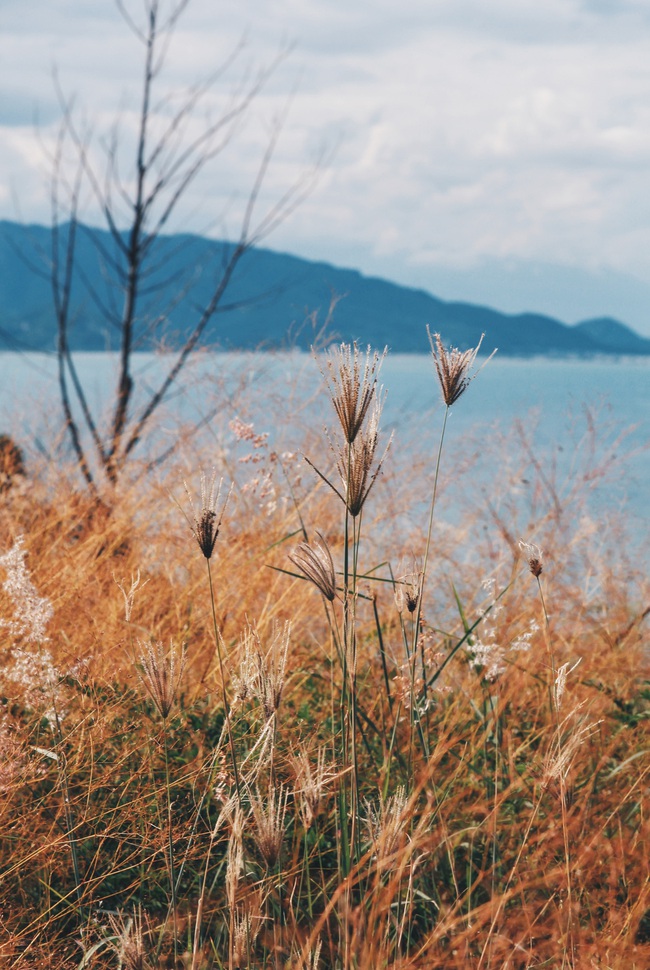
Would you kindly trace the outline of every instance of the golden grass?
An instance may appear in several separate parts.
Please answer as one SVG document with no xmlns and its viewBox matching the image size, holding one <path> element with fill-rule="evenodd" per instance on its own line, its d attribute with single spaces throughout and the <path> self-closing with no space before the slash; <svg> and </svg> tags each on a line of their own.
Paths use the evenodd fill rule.
<svg viewBox="0 0 650 970">
<path fill-rule="evenodd" d="M 417 601 L 417 567 L 408 566 L 409 602 L 389 580 L 403 555 L 422 556 L 432 466 L 391 472 L 392 453 L 364 508 L 357 570 L 350 566 L 346 598 L 343 558 L 346 529 L 343 503 L 306 467 L 298 484 L 293 463 L 285 475 L 274 464 L 275 506 L 237 485 L 211 556 L 217 635 L 222 638 L 226 684 L 221 683 L 205 557 L 169 493 L 182 504 L 184 472 L 123 483 L 109 505 L 99 506 L 70 484 L 74 473 L 66 468 L 4 493 L 2 553 L 24 534 L 30 580 L 53 609 L 46 642 L 32 643 L 3 629 L 0 725 L 0 955 L 10 967 L 235 967 L 476 968 L 602 968 L 640 970 L 650 965 L 650 851 L 647 806 L 650 765 L 647 612 L 650 590 L 641 568 L 629 561 L 614 519 L 597 556 L 577 487 L 554 503 L 558 482 L 535 481 L 533 522 L 504 500 L 476 503 L 453 529 L 435 512 L 425 591 Z M 325 599 L 288 556 L 304 538 L 301 520 L 309 535 L 329 544 L 337 571 L 338 591 Z M 516 545 L 521 534 L 546 552 L 541 581 L 550 618 L 546 625 L 536 583 Z M 472 445 L 456 441 L 440 467 L 441 495 L 461 480 Z M 163 665 L 168 644 L 186 657 L 161 688 L 142 657 Z M 329 455 L 312 435 L 304 449 L 327 476 Z M 557 698 L 552 670 L 569 663 L 565 693 Z M 0 616 L 11 621 L 16 603 L 2 590 Z M 286 668 L 279 651 L 286 623 L 291 631 Z M 223 688 L 232 721 L 232 749 L 228 740 Z M 417 511 L 391 507 L 408 494 Z M 233 759 L 242 780 L 236 791 Z"/>
</svg>

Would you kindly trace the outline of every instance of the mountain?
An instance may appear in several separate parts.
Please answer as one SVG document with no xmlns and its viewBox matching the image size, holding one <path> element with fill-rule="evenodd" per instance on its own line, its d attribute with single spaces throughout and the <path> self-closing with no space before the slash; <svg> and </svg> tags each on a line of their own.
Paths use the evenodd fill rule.
<svg viewBox="0 0 650 970">
<path fill-rule="evenodd" d="M 394 352 L 427 352 L 426 325 L 441 334 L 445 343 L 464 348 L 475 345 L 483 332 L 485 352 L 498 346 L 500 355 L 536 355 L 650 354 L 650 342 L 618 321 L 606 317 L 569 326 L 544 314 L 526 313 L 511 315 L 470 303 L 442 301 L 431 294 L 321 262 L 315 262 L 257 247 L 246 254 L 239 264 L 219 310 L 207 326 L 202 343 L 230 349 L 310 348 L 335 303 L 329 330 L 335 337 L 380 347 L 387 345 Z M 208 301 L 231 248 L 230 244 L 191 235 L 161 236 L 151 254 L 138 311 L 137 349 L 176 345 L 189 332 L 199 307 Z M 54 350 L 56 335 L 49 271 L 52 249 L 51 228 L 0 222 L 0 349 Z M 118 322 L 122 296 L 115 267 L 119 260 L 118 247 L 107 232 L 82 226 L 78 232 L 76 272 L 72 283 L 70 345 L 73 350 L 117 349 L 119 333 Z M 65 240 L 67 226 L 60 231 Z"/>
<path fill-rule="evenodd" d="M 613 348 L 613 352 L 622 352 L 628 354 L 647 353 L 648 340 L 642 337 L 618 321 L 609 317 L 600 317 L 584 321 L 576 325 L 576 329 L 602 344 Z"/>
</svg>

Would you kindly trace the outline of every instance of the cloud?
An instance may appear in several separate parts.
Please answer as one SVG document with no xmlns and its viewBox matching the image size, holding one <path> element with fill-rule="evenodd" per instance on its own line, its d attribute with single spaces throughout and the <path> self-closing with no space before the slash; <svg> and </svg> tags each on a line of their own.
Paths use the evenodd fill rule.
<svg viewBox="0 0 650 970">
<path fill-rule="evenodd" d="M 353 259 L 362 270 L 393 265 L 395 278 L 422 282 L 426 273 L 461 272 L 493 258 L 556 262 L 594 272 L 600 269 L 643 277 L 650 271 L 650 71 L 650 10 L 645 0 L 611 3 L 598 0 L 411 0 L 407 15 L 391 0 L 277 0 L 273 3 L 193 0 L 169 49 L 166 75 L 170 91 L 177 91 L 217 68 L 245 37 L 239 59 L 221 78 L 208 104 L 213 116 L 224 107 L 241 77 L 270 62 L 293 40 L 295 50 L 281 61 L 256 101 L 235 143 L 189 190 L 179 227 L 233 233 L 269 136 L 271 118 L 289 109 L 261 205 L 268 205 L 298 178 L 323 142 L 335 153 L 315 192 L 270 241 L 275 247 L 341 262 Z M 54 135 L 56 110 L 50 70 L 56 61 L 63 90 L 76 96 L 79 109 L 98 135 L 119 114 L 126 138 L 139 97 L 141 67 L 138 41 L 123 23 L 115 7 L 92 0 L 31 0 L 29 19 L 20 0 L 4 0 L 0 54 L 10 86 L 2 92 L 4 134 L 0 166 L 8 190 L 0 201 L 0 216 L 16 217 L 13 198 L 19 198 L 23 218 L 48 222 L 46 163 L 31 126 L 37 106 L 48 138 Z M 102 164 L 99 142 L 93 157 Z"/>
</svg>

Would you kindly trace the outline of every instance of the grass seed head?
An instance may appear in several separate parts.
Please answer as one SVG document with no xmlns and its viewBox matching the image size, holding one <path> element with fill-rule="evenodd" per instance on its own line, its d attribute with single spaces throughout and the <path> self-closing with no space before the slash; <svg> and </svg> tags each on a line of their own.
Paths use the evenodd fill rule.
<svg viewBox="0 0 650 970">
<path fill-rule="evenodd" d="M 251 629 L 247 629 L 241 638 L 240 655 L 238 670 L 232 674 L 232 681 L 234 689 L 233 707 L 243 704 L 253 695 L 257 694 L 258 670 L 258 661 L 257 657 L 259 645 L 259 636 Z M 222 639 L 222 649 L 226 652 L 225 646 Z"/>
<path fill-rule="evenodd" d="M 178 661 L 173 643 L 171 643 L 169 652 L 165 650 L 164 645 L 159 641 L 154 644 L 139 640 L 139 645 L 141 649 L 138 666 L 138 674 L 145 689 L 153 701 L 163 720 L 167 719 L 177 697 L 186 662 L 185 650 Z"/>
<path fill-rule="evenodd" d="M 524 556 L 528 564 L 530 571 L 534 577 L 539 578 L 543 570 L 543 554 L 541 548 L 536 544 L 527 542 L 520 538 L 519 543 L 519 547 Z"/>
<path fill-rule="evenodd" d="M 149 970 L 153 967 L 146 958 L 144 938 L 142 910 L 140 906 L 132 915 L 126 918 L 121 914 L 117 915 L 109 914 L 109 922 L 113 937 L 111 948 L 117 956 L 119 966 L 127 970 Z"/>
<path fill-rule="evenodd" d="M 322 746 L 319 750 L 316 765 L 312 765 L 306 750 L 302 747 L 298 755 L 292 758 L 292 762 L 295 773 L 294 797 L 297 801 L 302 822 L 306 830 L 310 828 L 316 818 L 320 814 L 327 787 L 336 776 L 336 771 L 325 764 L 325 750 Z"/>
<path fill-rule="evenodd" d="M 17 479 L 26 479 L 26 470 L 24 454 L 20 446 L 9 436 L 5 434 L 0 434 L 0 493 L 8 490 L 15 484 Z"/>
<path fill-rule="evenodd" d="M 139 568 L 135 573 L 132 573 L 130 586 L 127 590 L 126 583 L 119 580 L 113 575 L 114 581 L 120 590 L 124 599 L 125 620 L 128 624 L 131 619 L 136 593 L 138 589 L 142 589 L 149 581 L 141 582 L 141 576 Z"/>
<path fill-rule="evenodd" d="M 379 370 L 386 354 L 386 349 L 381 355 L 368 346 L 364 360 L 356 344 L 351 345 L 342 343 L 329 351 L 326 358 L 326 371 L 324 375 L 335 411 L 338 417 L 346 441 L 350 444 L 354 442 L 362 427 L 371 404 L 376 395 Z"/>
<path fill-rule="evenodd" d="M 232 491 L 232 486 L 221 504 L 222 479 L 216 485 L 216 470 L 214 470 L 209 485 L 203 470 L 200 476 L 200 486 L 201 508 L 197 511 L 190 489 L 185 481 L 184 485 L 190 505 L 192 515 L 192 519 L 183 512 L 202 553 L 207 560 L 211 558 L 221 525 Z"/>
<path fill-rule="evenodd" d="M 2 586 L 12 601 L 14 609 L 14 616 L 12 620 L 0 619 L 0 627 L 5 627 L 13 635 L 29 642 L 42 644 L 49 639 L 46 633 L 47 626 L 53 615 L 53 609 L 49 600 L 39 596 L 25 563 L 27 551 L 24 547 L 24 537 L 21 535 L 16 537 L 12 548 L 0 558 L 0 565 L 7 574 Z"/>
<path fill-rule="evenodd" d="M 258 669 L 256 682 L 254 687 L 265 714 L 267 721 L 276 714 L 279 708 L 285 683 L 285 676 L 290 636 L 290 623 L 286 622 L 283 627 L 275 626 L 271 646 L 264 657 L 262 653 L 261 643 L 257 634 L 254 634 L 258 647 L 256 652 Z"/>
<path fill-rule="evenodd" d="M 400 784 L 395 793 L 382 802 L 379 811 L 367 800 L 365 801 L 366 811 L 366 825 L 370 839 L 375 847 L 378 857 L 385 859 L 393 854 L 398 848 L 404 839 L 407 828 L 404 823 L 408 800 L 405 786 Z"/>
<path fill-rule="evenodd" d="M 246 820 L 244 813 L 239 803 L 230 802 L 227 807 L 227 813 L 231 829 L 228 843 L 225 881 L 226 895 L 229 908 L 234 911 L 240 878 L 244 871 L 243 837 Z"/>
<path fill-rule="evenodd" d="M 398 613 L 402 613 L 405 607 L 410 614 L 414 614 L 417 608 L 421 592 L 422 576 L 422 571 L 414 557 L 409 568 L 403 561 L 399 566 L 399 573 L 396 580 L 395 593 L 395 601 Z"/>
<path fill-rule="evenodd" d="M 310 544 L 306 542 L 299 544 L 293 552 L 288 557 L 301 571 L 320 591 L 330 603 L 336 598 L 336 579 L 333 559 L 328 545 L 321 533 L 317 532 L 318 539 Z"/>
<path fill-rule="evenodd" d="M 392 435 L 381 458 L 376 464 L 375 459 L 379 436 L 379 420 L 381 412 L 381 404 L 377 402 L 367 425 L 352 443 L 340 450 L 337 457 L 337 468 L 342 482 L 345 502 L 352 517 L 356 518 L 361 512 L 371 490 L 379 474 L 392 441 Z"/>
<path fill-rule="evenodd" d="M 569 674 L 573 673 L 581 662 L 581 657 L 572 665 L 568 662 L 564 663 L 558 668 L 555 683 L 555 697 L 556 707 L 559 712 L 561 704 L 566 691 L 567 681 Z"/>
<path fill-rule="evenodd" d="M 233 926 L 233 964 L 235 968 L 251 967 L 251 956 L 262 925 L 261 903 L 258 895 L 252 900 L 247 900 L 243 909 L 238 909 L 234 915 Z"/>
<path fill-rule="evenodd" d="M 432 335 L 428 327 L 427 328 L 430 344 L 437 375 L 445 405 L 449 407 L 459 399 L 482 368 L 470 374 L 475 363 L 483 338 L 483 334 L 476 347 L 463 351 L 453 348 L 445 349 L 439 332 Z M 494 355 L 494 351 L 488 360 Z"/>
<path fill-rule="evenodd" d="M 269 869 L 274 867 L 280 857 L 284 835 L 285 819 L 287 807 L 288 792 L 280 785 L 279 790 L 271 787 L 265 802 L 259 792 L 250 795 L 251 806 L 254 822 L 253 837 L 259 851 Z"/>
<path fill-rule="evenodd" d="M 572 767 L 581 746 L 596 732 L 601 721 L 592 722 L 578 716 L 582 705 L 577 705 L 563 720 L 558 731 L 567 731 L 561 745 L 555 740 L 544 761 L 542 784 L 544 788 L 551 787 L 554 782 L 566 784 Z"/>
</svg>

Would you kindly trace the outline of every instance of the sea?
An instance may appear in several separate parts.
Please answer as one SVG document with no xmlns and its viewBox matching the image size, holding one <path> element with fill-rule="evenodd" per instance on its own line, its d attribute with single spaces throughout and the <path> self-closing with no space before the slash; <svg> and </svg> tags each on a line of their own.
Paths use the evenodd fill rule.
<svg viewBox="0 0 650 970">
<path fill-rule="evenodd" d="M 461 514 L 459 502 L 486 502 L 492 509 L 516 502 L 523 518 L 550 514 L 560 506 L 576 503 L 576 516 L 588 514 L 594 521 L 621 512 L 634 524 L 631 540 L 638 544 L 642 558 L 650 562 L 650 358 L 510 358 L 497 355 L 485 363 L 479 357 L 476 377 L 449 413 L 445 433 L 442 498 L 451 519 Z M 313 436 L 336 423 L 324 387 L 322 358 L 294 351 L 287 353 L 198 353 L 171 391 L 142 443 L 140 456 L 168 453 L 175 460 L 173 445 L 181 426 L 195 428 L 194 453 L 203 466 L 211 464 L 211 456 L 243 448 L 232 441 L 231 423 L 236 417 L 264 437 L 265 447 L 293 453 L 303 448 L 307 431 Z M 381 366 L 383 440 L 393 437 L 388 458 L 401 475 L 416 467 L 432 474 L 444 413 L 431 355 L 388 355 Z M 65 459 L 56 359 L 52 355 L 5 353 L 0 354 L 0 433 L 12 434 L 28 454 L 40 452 L 55 461 Z M 117 356 L 109 353 L 75 353 L 74 363 L 93 413 L 106 416 L 116 386 Z M 136 410 L 168 369 L 172 358 L 166 354 L 136 354 L 134 360 Z"/>
</svg>

